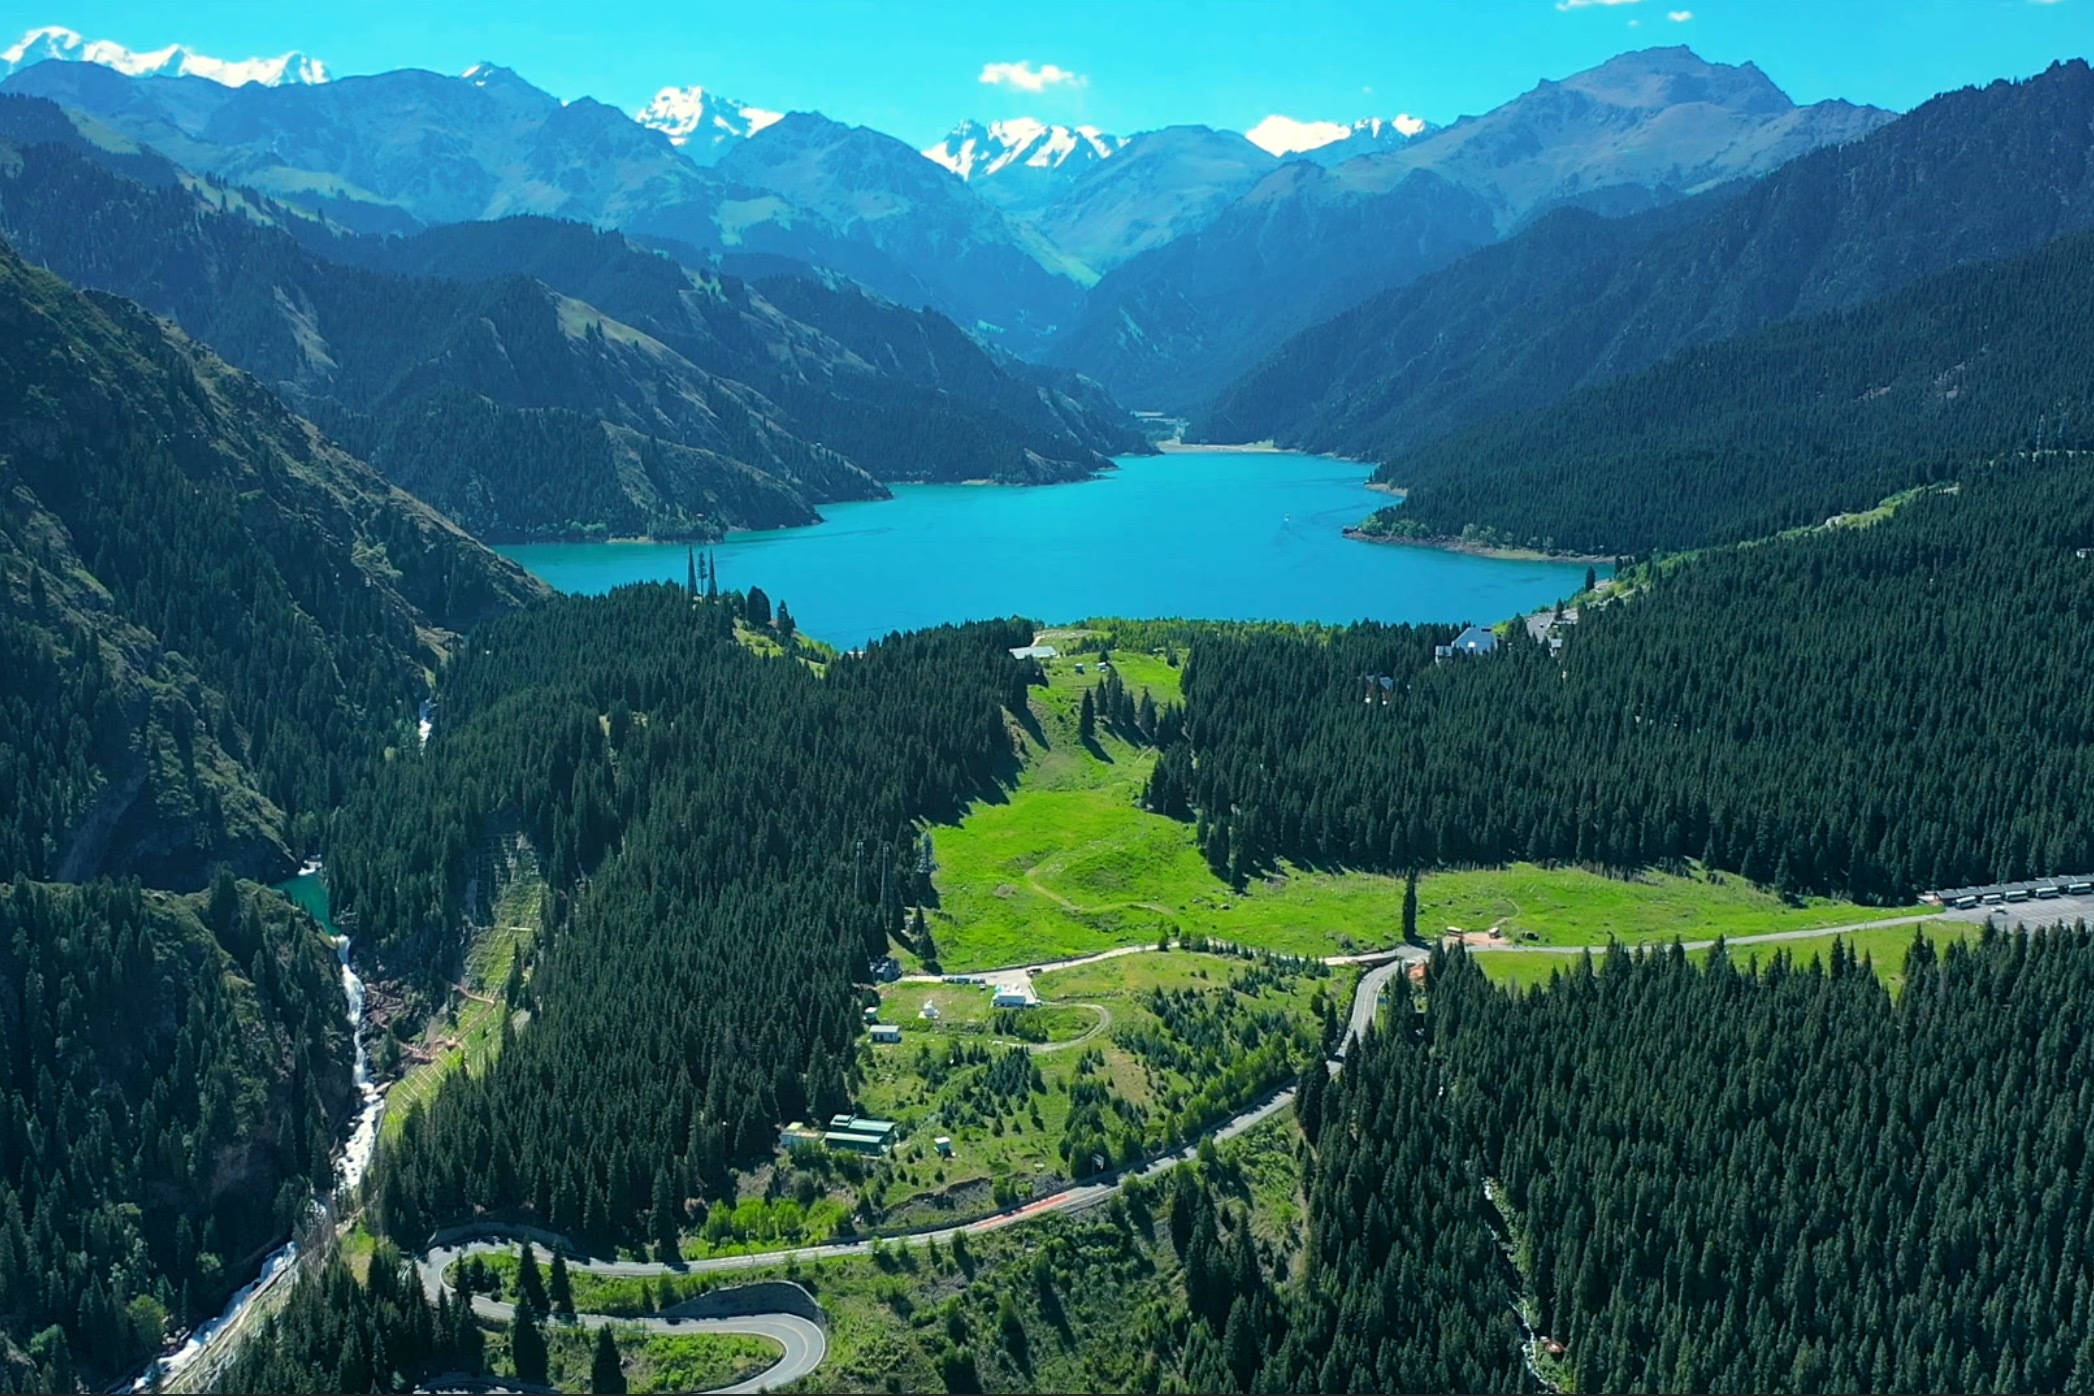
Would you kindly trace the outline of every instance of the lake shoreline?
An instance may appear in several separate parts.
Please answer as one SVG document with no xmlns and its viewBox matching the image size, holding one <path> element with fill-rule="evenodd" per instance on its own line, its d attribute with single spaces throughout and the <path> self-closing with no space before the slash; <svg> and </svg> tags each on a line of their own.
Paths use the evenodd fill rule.
<svg viewBox="0 0 2094 1396">
<path fill-rule="evenodd" d="M 1135 615 L 1344 624 L 1362 620 L 1409 623 L 1525 613 L 1577 590 L 1583 565 L 1461 556 L 1446 549 L 1399 552 L 1354 547 L 1341 534 L 1389 496 L 1363 488 L 1367 467 L 1299 452 L 1210 450 L 1181 456 L 1124 457 L 1082 489 L 896 485 L 893 499 L 824 505 L 824 524 L 730 535 L 716 546 L 722 590 L 759 584 L 774 602 L 787 599 L 800 631 L 847 651 L 885 634 L 989 617 Z M 685 582 L 688 545 L 590 542 L 507 545 L 497 550 L 558 590 L 598 593 L 632 582 Z"/>
<path fill-rule="evenodd" d="M 1432 537 L 1412 537 L 1372 534 L 1350 526 L 1342 531 L 1345 538 L 1365 543 L 1419 548 L 1504 561 L 1600 565 L 1613 565 L 1617 559 L 1611 556 L 1571 553 L 1554 553 L 1536 549 L 1503 547 L 1450 536 Z"/>
<path fill-rule="evenodd" d="M 1281 447 L 1269 440 L 1261 442 L 1238 444 L 1190 443 L 1179 441 L 1165 440 L 1153 443 L 1159 455 L 1221 454 L 1300 455 L 1310 454 L 1294 448 Z"/>
</svg>

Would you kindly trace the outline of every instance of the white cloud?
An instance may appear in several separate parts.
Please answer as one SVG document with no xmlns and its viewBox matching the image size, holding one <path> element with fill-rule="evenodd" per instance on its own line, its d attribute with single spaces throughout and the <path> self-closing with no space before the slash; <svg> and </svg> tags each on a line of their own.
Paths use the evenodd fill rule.
<svg viewBox="0 0 2094 1396">
<path fill-rule="evenodd" d="M 1028 59 L 1015 62 L 986 63 L 977 81 L 986 85 L 1007 85 L 1026 92 L 1039 93 L 1054 85 L 1084 86 L 1087 78 L 1050 62 L 1035 69 Z"/>
<path fill-rule="evenodd" d="M 1640 4 L 1644 0 L 1557 0 L 1555 7 L 1559 12 L 1567 12 L 1589 8 Z"/>
<path fill-rule="evenodd" d="M 1695 17 L 1692 10 L 1675 10 L 1667 12 L 1667 19 L 1672 22 L 1681 23 L 1690 21 Z"/>
</svg>

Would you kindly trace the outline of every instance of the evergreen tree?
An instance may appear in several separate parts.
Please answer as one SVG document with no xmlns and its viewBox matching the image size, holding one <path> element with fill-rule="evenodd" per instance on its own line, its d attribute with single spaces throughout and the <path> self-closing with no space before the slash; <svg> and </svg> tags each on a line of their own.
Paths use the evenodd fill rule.
<svg viewBox="0 0 2094 1396">
<path fill-rule="evenodd" d="M 590 1390 L 595 1393 L 625 1393 L 628 1387 L 619 1350 L 611 1326 L 605 1325 L 599 1328 L 591 1367 Z"/>
<path fill-rule="evenodd" d="M 689 597 L 696 599 L 700 593 L 698 567 L 695 548 L 688 550 L 687 556 L 688 578 L 686 592 Z"/>
<path fill-rule="evenodd" d="M 1091 690 L 1086 688 L 1082 696 L 1079 719 L 1079 736 L 1086 744 L 1096 740 L 1097 714 Z"/>
<path fill-rule="evenodd" d="M 657 1258 L 667 1264 L 680 1260 L 680 1235 L 682 1224 L 682 1209 L 668 1168 L 664 1165 L 657 1168 L 652 1189 L 652 1229 Z"/>
<path fill-rule="evenodd" d="M 1418 919 L 1418 871 L 1413 867 L 1406 875 L 1405 888 L 1401 914 L 1401 930 L 1403 941 L 1407 944 L 1419 944 Z"/>
<path fill-rule="evenodd" d="M 552 1254 L 546 1288 L 549 1311 L 558 1314 L 574 1312 L 573 1296 L 568 1266 L 563 1252 L 555 1248 Z"/>
<path fill-rule="evenodd" d="M 517 1274 L 517 1284 L 518 1302 L 542 1313 L 548 1309 L 548 1298 L 534 1248 L 527 1240 L 521 1250 Z"/>
<path fill-rule="evenodd" d="M 521 1381 L 544 1384 L 548 1379 L 548 1349 L 537 1308 L 527 1303 L 519 1303 L 515 1308 L 510 1328 L 511 1358 L 514 1374 Z"/>
<path fill-rule="evenodd" d="M 752 586 L 747 593 L 744 604 L 744 618 L 751 627 L 758 628 L 769 627 L 772 617 L 771 602 L 761 587 Z"/>
</svg>

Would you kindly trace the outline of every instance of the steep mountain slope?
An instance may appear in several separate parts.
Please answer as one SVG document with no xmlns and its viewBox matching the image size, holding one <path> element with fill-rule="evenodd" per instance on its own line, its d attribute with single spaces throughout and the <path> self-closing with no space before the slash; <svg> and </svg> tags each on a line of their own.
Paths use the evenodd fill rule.
<svg viewBox="0 0 2094 1396">
<path fill-rule="evenodd" d="M 797 434 L 780 409 L 748 386 L 706 373 L 657 340 L 536 281 L 514 276 L 474 284 L 398 277 L 329 263 L 277 229 L 252 222 L 240 204 L 221 212 L 181 189 L 148 190 L 110 176 L 71 151 L 29 145 L 0 177 L 0 223 L 29 252 L 79 281 L 135 297 L 272 384 L 348 446 L 483 536 L 505 539 L 597 533 L 712 536 L 726 527 L 812 523 L 817 499 L 878 497 L 881 486 L 841 456 Z"/>
<path fill-rule="evenodd" d="M 267 1251 L 283 1241 L 311 1191 L 332 1185 L 331 1136 L 351 1103 L 351 1048 L 337 966 L 319 927 L 277 895 L 225 878 L 206 896 L 178 897 L 105 882 L 82 886 L 0 885 L 0 1019 L 10 1024 L 10 1049 L 0 1061 L 0 1097 L 11 1119 L 0 1169 L 0 1213 L 10 1220 L 0 1273 L 9 1301 L 0 1316 L 0 1369 L 14 1390 L 106 1390 L 163 1345 L 169 1334 L 214 1315 Z"/>
<path fill-rule="evenodd" d="M 1032 230 L 1007 219 L 960 180 L 903 143 L 865 128 L 846 126 L 813 113 L 793 113 L 732 150 L 717 167 L 723 176 L 782 198 L 795 208 L 810 210 L 842 234 L 867 243 L 920 279 L 940 308 L 964 325 L 989 327 L 1016 346 L 1038 342 L 1069 320 L 1090 274 Z M 740 243 L 755 250 L 788 250 L 744 228 Z"/>
<path fill-rule="evenodd" d="M 1547 82 L 1491 113 L 1425 135 L 1399 149 L 1316 171 L 1297 161 L 1270 174 L 1196 237 L 1180 239 L 1118 269 L 1094 288 L 1078 324 L 1054 346 L 1049 357 L 1097 377 L 1124 401 L 1181 409 L 1196 405 L 1252 366 L 1296 330 L 1336 314 L 1376 291 L 1402 285 L 1557 205 L 1576 204 L 1615 214 L 1661 205 L 1736 178 L 1764 173 L 1805 150 L 1854 138 L 1890 115 L 1833 102 L 1798 109 L 1756 69 L 1704 63 L 1682 48 L 1626 54 L 1561 83 Z M 1266 281 L 1246 276 L 1252 266 L 1266 270 Z"/>
<path fill-rule="evenodd" d="M 256 384 L 122 301 L 82 295 L 0 247 L 0 588 L 0 712 L 0 876 L 82 880 L 101 874 L 136 874 L 159 886 L 196 886 L 217 860 L 256 876 L 279 876 L 311 841 L 353 772 L 402 733 L 455 631 L 543 594 L 542 587 L 323 439 Z"/>
<path fill-rule="evenodd" d="M 1412 171 L 1405 182 L 1382 196 L 1351 198 L 1338 191 L 1335 174 L 1307 161 L 1295 161 L 1268 175 L 1203 230 L 1181 236 L 1120 266 L 1096 286 L 1074 328 L 1049 349 L 1049 359 L 1100 379 L 1116 397 L 1138 408 L 1184 411 L 1206 400 L 1286 337 L 1396 282 L 1443 266 L 1495 237 L 1492 209 L 1483 197 L 1428 171 Z"/>
<path fill-rule="evenodd" d="M 833 447 L 882 480 L 1060 480 L 1080 477 L 1108 464 L 1106 457 L 1145 449 L 1138 426 L 1092 383 L 996 354 L 934 311 L 898 307 L 843 280 L 810 272 L 768 276 L 755 285 L 730 276 L 696 277 L 668 259 L 638 248 L 617 235 L 535 218 L 435 228 L 414 238 L 332 243 L 323 252 L 384 270 L 464 281 L 524 274 L 592 305 L 658 340 L 704 370 L 754 386 L 786 409 L 808 437 Z"/>
<path fill-rule="evenodd" d="M 2094 233 L 2081 233 L 2010 261 L 1942 273 L 1857 310 L 1802 319 L 1685 353 L 1651 370 L 1573 394 L 1549 407 L 1498 418 L 1395 457 L 1386 470 L 1412 487 L 1404 505 L 1377 513 L 1372 527 L 1399 536 L 1458 536 L 1587 552 L 1637 553 L 1755 537 L 1871 505 L 1911 485 L 1960 477 L 1993 457 L 2028 448 L 2084 450 L 2094 445 L 2094 384 L 2085 367 L 2094 357 Z"/>
<path fill-rule="evenodd" d="M 957 125 L 940 143 L 920 153 L 960 178 L 996 206 L 1021 219 L 1034 218 L 1057 200 L 1077 179 L 1127 146 L 1128 138 L 1108 135 L 1093 126 L 1072 127 L 1022 118 L 988 123 L 967 120 Z"/>
<path fill-rule="evenodd" d="M 2008 256 L 2094 222 L 2094 73 L 2077 60 L 2029 80 L 1945 94 L 1853 145 L 1816 151 L 1745 189 L 1615 221 L 1566 210 L 1415 285 L 1389 292 L 1290 341 L 1223 394 L 1196 427 L 1211 440 L 1266 438 L 1377 459 L 1499 412 L 1537 406 L 1578 388 L 1642 369 L 1687 346 L 1711 342 L 1788 317 L 1856 306 L 1937 270 Z"/>
<path fill-rule="evenodd" d="M 1058 246 L 1102 275 L 1133 257 L 1204 227 L 1279 162 L 1243 137 L 1198 126 L 1171 127 L 1135 137 L 1109 161 L 1100 162 L 1071 184 L 1037 219 L 1040 231 Z"/>
</svg>

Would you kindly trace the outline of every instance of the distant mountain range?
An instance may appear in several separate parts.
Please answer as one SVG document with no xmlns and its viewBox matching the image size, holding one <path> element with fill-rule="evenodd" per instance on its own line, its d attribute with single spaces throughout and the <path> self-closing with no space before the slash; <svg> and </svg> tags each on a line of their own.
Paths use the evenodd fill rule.
<svg viewBox="0 0 2094 1396">
<path fill-rule="evenodd" d="M 1049 357 L 1097 378 L 1131 405 L 1185 410 L 1200 405 L 1293 333 L 1342 312 L 1368 296 L 1437 269 L 1558 207 L 1581 206 L 1614 216 L 1675 201 L 1730 181 L 1761 175 L 1814 148 L 1856 139 L 1894 118 L 1889 112 L 1832 101 L 1798 108 L 1755 67 L 1708 64 L 1683 47 L 1626 54 L 1564 82 L 1545 82 L 1497 110 L 1330 168 L 1296 159 L 1269 172 L 1212 219 L 1115 269 L 1087 296 L 1079 321 L 1050 349 Z"/>
<path fill-rule="evenodd" d="M 1348 123 L 1317 120 L 1305 121 L 1273 113 L 1245 132 L 1246 139 L 1277 157 L 1303 155 L 1321 164 L 1337 164 L 1361 155 L 1398 148 L 1436 129 L 1428 121 L 1405 114 L 1392 118 L 1367 118 Z"/>
<path fill-rule="evenodd" d="M 638 124 L 663 132 L 678 149 L 700 164 L 714 164 L 736 145 L 781 120 L 784 113 L 757 108 L 728 99 L 697 86 L 664 88 L 634 117 Z"/>
<path fill-rule="evenodd" d="M 934 308 L 1001 347 L 1082 370 L 1131 403 L 1184 410 L 1206 399 L 1294 332 L 1487 243 L 1566 203 L 1620 215 L 1764 172 L 1809 149 L 1861 136 L 1891 114 L 1830 101 L 1799 109 L 1755 68 L 1707 64 L 1683 48 L 1633 53 L 1442 129 L 1408 116 L 1343 123 L 1270 116 L 1248 136 L 1190 125 L 1130 136 L 1029 120 L 962 124 L 928 151 L 811 113 L 777 114 L 695 87 L 662 89 L 636 119 L 589 97 L 563 103 L 502 66 L 481 63 L 457 78 L 412 69 L 327 82 L 324 67 L 283 62 L 226 64 L 188 54 L 140 55 L 41 30 L 19 48 L 3 90 L 45 97 L 163 153 L 183 167 L 317 213 L 352 231 L 402 235 L 433 226 L 531 213 L 623 230 L 704 269 L 827 268 L 903 305 Z"/>
<path fill-rule="evenodd" d="M 1080 478 L 1144 444 L 1132 421 L 1074 376 L 1003 359 L 935 314 L 885 303 L 847 284 L 786 285 L 800 319 L 739 279 L 691 271 L 618 235 L 536 217 L 453 224 L 407 238 L 352 237 L 252 194 L 209 183 L 163 178 L 135 152 L 105 152 L 47 102 L 0 95 L 0 229 L 28 254 L 83 284 L 124 294 L 178 321 L 408 487 L 490 539 L 632 534 L 713 537 L 725 529 L 813 522 L 820 501 L 881 496 L 883 479 L 994 479 L 1034 482 Z M 851 344 L 919 345 L 892 363 Z"/>
<path fill-rule="evenodd" d="M 652 518 L 781 520 L 884 479 L 1068 479 L 1133 439 L 1113 400 L 1183 414 L 1210 440 L 1268 437 L 1387 460 L 1426 441 L 1789 316 L 1861 304 L 1933 271 L 2017 252 L 2076 227 L 2087 134 L 2051 129 L 2052 107 L 1956 93 L 1907 116 L 1833 100 L 1799 107 L 1753 64 L 1710 64 L 1682 46 L 1632 52 L 1442 127 L 1409 116 L 1342 122 L 1271 116 L 1243 134 L 1187 125 L 1130 135 L 1027 119 L 963 123 L 927 150 L 810 112 L 775 113 L 696 87 L 662 89 L 636 118 L 587 97 L 564 102 L 492 63 L 455 77 L 408 70 L 335 80 L 304 59 L 227 64 L 178 50 L 143 55 L 40 30 L 9 52 L 3 90 L 56 102 L 101 169 L 147 186 L 185 184 L 222 212 L 257 190 L 242 216 L 279 229 L 336 285 L 349 269 L 492 287 L 500 275 L 535 278 L 540 291 L 502 290 L 498 300 L 539 328 L 562 325 L 558 380 L 627 385 L 566 407 L 670 447 L 722 452 L 695 415 L 674 430 L 639 410 L 639 363 L 658 346 L 695 402 L 717 381 L 783 453 L 740 459 L 773 484 L 678 515 L 660 503 L 696 486 L 617 495 Z M 351 403 L 281 367 L 283 390 L 385 463 L 414 457 L 404 396 Z M 552 410 L 557 394 L 488 395 L 447 348 L 414 387 L 474 392 L 504 411 Z M 744 340 L 692 307 L 724 298 L 762 331 Z M 544 218 L 619 234 L 584 247 Z M 126 291 L 192 321 L 148 281 Z M 919 455 L 902 445 L 912 431 L 936 445 Z M 44 231 L 62 266 L 67 231 Z M 563 526 L 539 509 L 528 529 Z"/>
<path fill-rule="evenodd" d="M 985 124 L 969 120 L 955 127 L 943 141 L 921 152 L 934 163 L 950 171 L 1003 210 L 1019 215 L 1036 214 L 1051 206 L 1075 179 L 1124 148 L 1129 138 L 1107 135 L 1094 126 L 1070 127 L 1021 118 Z"/>
<path fill-rule="evenodd" d="M 325 64 L 296 51 L 277 57 L 230 61 L 197 54 L 179 44 L 148 52 L 136 52 L 106 40 L 89 41 L 74 31 L 59 27 L 29 29 L 20 40 L 0 52 L 0 78 L 43 61 L 72 61 L 104 66 L 130 76 L 192 76 L 235 87 L 255 83 L 269 86 L 325 83 L 330 79 Z"/>
<path fill-rule="evenodd" d="M 1648 369 L 1672 354 L 1801 315 L 1858 307 L 1935 272 L 2016 254 L 2094 224 L 2094 72 L 2077 59 L 2031 79 L 1945 94 L 1858 141 L 1797 158 L 1762 180 L 1632 216 L 1605 219 L 1587 208 L 1563 208 L 1519 234 L 1401 289 L 1389 291 L 1293 338 L 1226 391 L 1195 423 L 1196 432 L 1217 441 L 1265 439 L 1388 462 L 1387 479 L 1411 484 L 1409 450 L 1503 412 L 1540 407 L 1579 389 Z"/>
</svg>

